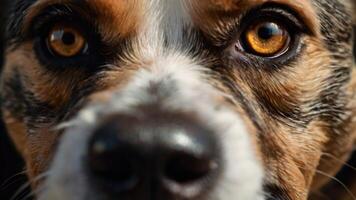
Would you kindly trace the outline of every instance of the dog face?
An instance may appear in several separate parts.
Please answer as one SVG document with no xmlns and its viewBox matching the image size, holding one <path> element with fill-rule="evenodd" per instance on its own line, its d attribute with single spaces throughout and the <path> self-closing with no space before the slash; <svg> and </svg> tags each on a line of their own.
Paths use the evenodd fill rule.
<svg viewBox="0 0 356 200">
<path fill-rule="evenodd" d="M 7 129 L 23 158 L 34 190 L 39 199 L 157 199 L 242 200 L 283 199 L 304 200 L 328 182 L 331 176 L 336 174 L 351 153 L 354 140 L 355 92 L 352 51 L 352 19 L 351 2 L 339 0 L 196 0 L 182 1 L 136 0 L 132 1 L 118 0 L 77 1 L 71 0 L 16 0 L 10 16 L 5 64 L 1 80 L 2 110 Z"/>
</svg>

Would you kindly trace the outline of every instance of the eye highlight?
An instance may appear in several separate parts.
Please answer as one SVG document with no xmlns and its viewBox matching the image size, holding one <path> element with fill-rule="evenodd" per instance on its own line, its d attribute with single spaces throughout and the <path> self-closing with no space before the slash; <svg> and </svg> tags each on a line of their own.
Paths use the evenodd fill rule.
<svg viewBox="0 0 356 200">
<path fill-rule="evenodd" d="M 291 36 L 287 29 L 282 25 L 276 22 L 270 21 L 263 21 L 255 23 L 247 28 L 247 29 L 243 34 L 241 43 L 243 48 L 248 52 L 264 57 L 275 57 L 280 55 L 287 51 L 291 40 Z"/>
<path fill-rule="evenodd" d="M 88 49 L 88 45 L 86 40 L 84 36 L 81 32 L 81 31 L 71 26 L 64 24 L 57 24 L 50 30 L 48 35 L 47 38 L 47 45 L 50 51 L 51 52 L 56 55 L 63 57 L 71 57 L 75 56 L 79 54 L 84 54 L 86 53 Z"/>
<path fill-rule="evenodd" d="M 33 42 L 33 47 L 35 54 L 42 66 L 48 70 L 58 72 L 65 70 L 79 70 L 87 74 L 91 74 L 104 69 L 105 64 L 115 57 L 117 52 L 113 50 L 116 46 L 104 41 L 95 19 L 91 18 L 92 14 L 90 9 L 84 11 L 81 6 L 77 7 L 76 4 L 61 5 L 55 4 L 43 9 L 38 15 L 32 18 L 29 28 L 26 32 L 26 36 L 29 41 Z"/>
<path fill-rule="evenodd" d="M 237 61 L 255 65 L 258 63 L 260 65 L 276 67 L 291 61 L 302 53 L 305 46 L 304 39 L 308 36 L 313 35 L 308 27 L 298 13 L 286 6 L 277 4 L 266 4 L 251 10 L 239 19 L 238 23 L 234 30 L 229 32 L 229 42 L 224 47 L 230 59 Z"/>
</svg>

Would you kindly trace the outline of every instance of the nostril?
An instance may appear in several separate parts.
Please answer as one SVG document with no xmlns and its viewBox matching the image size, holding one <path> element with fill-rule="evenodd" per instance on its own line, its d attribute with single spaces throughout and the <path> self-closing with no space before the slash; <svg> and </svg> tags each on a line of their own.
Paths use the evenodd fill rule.
<svg viewBox="0 0 356 200">
<path fill-rule="evenodd" d="M 110 134 L 99 134 L 94 137 L 90 143 L 89 150 L 89 155 L 88 157 L 90 173 L 96 180 L 100 182 L 100 185 L 105 187 L 115 192 L 123 192 L 128 191 L 134 188 L 138 183 L 138 171 L 137 167 L 139 162 L 135 156 L 135 153 L 129 145 L 121 143 L 119 141 L 114 135 L 110 136 Z"/>
<path fill-rule="evenodd" d="M 209 176 L 210 172 L 214 170 L 217 166 L 217 164 L 209 159 L 202 158 L 198 158 L 192 155 L 184 154 L 177 154 L 168 159 L 165 167 L 164 172 L 165 178 L 176 183 L 181 185 L 188 184 L 202 180 Z"/>
<path fill-rule="evenodd" d="M 174 116 L 174 120 L 162 119 L 155 116 L 153 123 L 150 118 L 143 121 L 122 115 L 111 117 L 94 131 L 88 145 L 88 174 L 90 178 L 90 184 L 103 191 L 108 195 L 120 199 L 144 199 L 148 197 L 151 199 L 198 199 L 205 196 L 207 191 L 215 186 L 222 169 L 221 153 L 221 149 L 217 139 L 215 133 L 198 123 L 194 123 L 186 120 L 180 122 L 179 117 Z"/>
</svg>

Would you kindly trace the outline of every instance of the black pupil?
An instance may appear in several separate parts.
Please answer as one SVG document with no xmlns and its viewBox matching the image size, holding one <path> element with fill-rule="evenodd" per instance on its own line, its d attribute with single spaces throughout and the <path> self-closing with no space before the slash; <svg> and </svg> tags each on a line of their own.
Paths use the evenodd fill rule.
<svg viewBox="0 0 356 200">
<path fill-rule="evenodd" d="M 272 23 L 266 23 L 262 25 L 261 25 L 258 30 L 258 35 L 260 38 L 264 40 L 268 40 L 277 35 L 281 34 L 280 28 L 276 24 Z"/>
<path fill-rule="evenodd" d="M 69 32 L 64 32 L 62 38 L 62 42 L 66 45 L 73 45 L 75 43 L 75 39 L 76 39 L 74 34 Z"/>
</svg>

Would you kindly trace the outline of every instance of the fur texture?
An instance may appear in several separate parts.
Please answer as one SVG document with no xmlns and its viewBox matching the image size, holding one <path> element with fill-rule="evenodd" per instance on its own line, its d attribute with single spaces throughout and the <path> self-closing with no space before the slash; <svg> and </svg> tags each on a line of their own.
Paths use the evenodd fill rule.
<svg viewBox="0 0 356 200">
<path fill-rule="evenodd" d="M 125 113 L 136 115 L 144 112 L 139 108 L 147 106 L 170 111 L 191 113 L 200 120 L 208 123 L 217 133 L 223 148 L 226 167 L 216 187 L 200 199 L 207 200 L 248 199 L 255 200 L 272 199 L 295 200 L 315 199 L 320 200 L 334 199 L 347 200 L 356 195 L 356 179 L 352 176 L 354 172 L 344 163 L 351 157 L 349 165 L 353 165 L 352 151 L 356 134 L 356 75 L 352 50 L 354 35 L 352 30 L 355 12 L 349 1 L 337 0 L 294 1 L 284 0 L 241 0 L 166 1 L 162 0 L 134 1 L 99 0 L 94 2 L 43 0 L 16 0 L 9 8 L 5 53 L 6 59 L 1 78 L 2 112 L 8 133 L 25 163 L 25 167 L 33 188 L 40 199 L 107 199 L 91 188 L 86 179 L 80 157 L 86 154 L 85 150 L 91 131 L 99 124 L 101 118 L 114 113 Z M 95 30 L 103 44 L 95 46 L 98 53 L 106 52 L 94 57 L 86 67 L 71 67 L 62 69 L 39 55 L 34 21 L 39 20 L 42 12 L 51 9 L 68 17 L 73 21 L 80 18 L 90 25 L 90 30 Z M 303 32 L 298 46 L 288 58 L 268 60 L 249 55 L 237 60 L 231 46 L 247 18 L 253 18 L 255 12 L 271 7 L 296 16 L 296 20 L 303 24 Z M 49 174 L 45 181 L 37 181 L 38 176 Z M 1 168 L 8 176 L 14 172 Z M 72 177 L 77 182 L 69 184 Z M 335 175 L 339 181 L 332 181 Z"/>
</svg>

